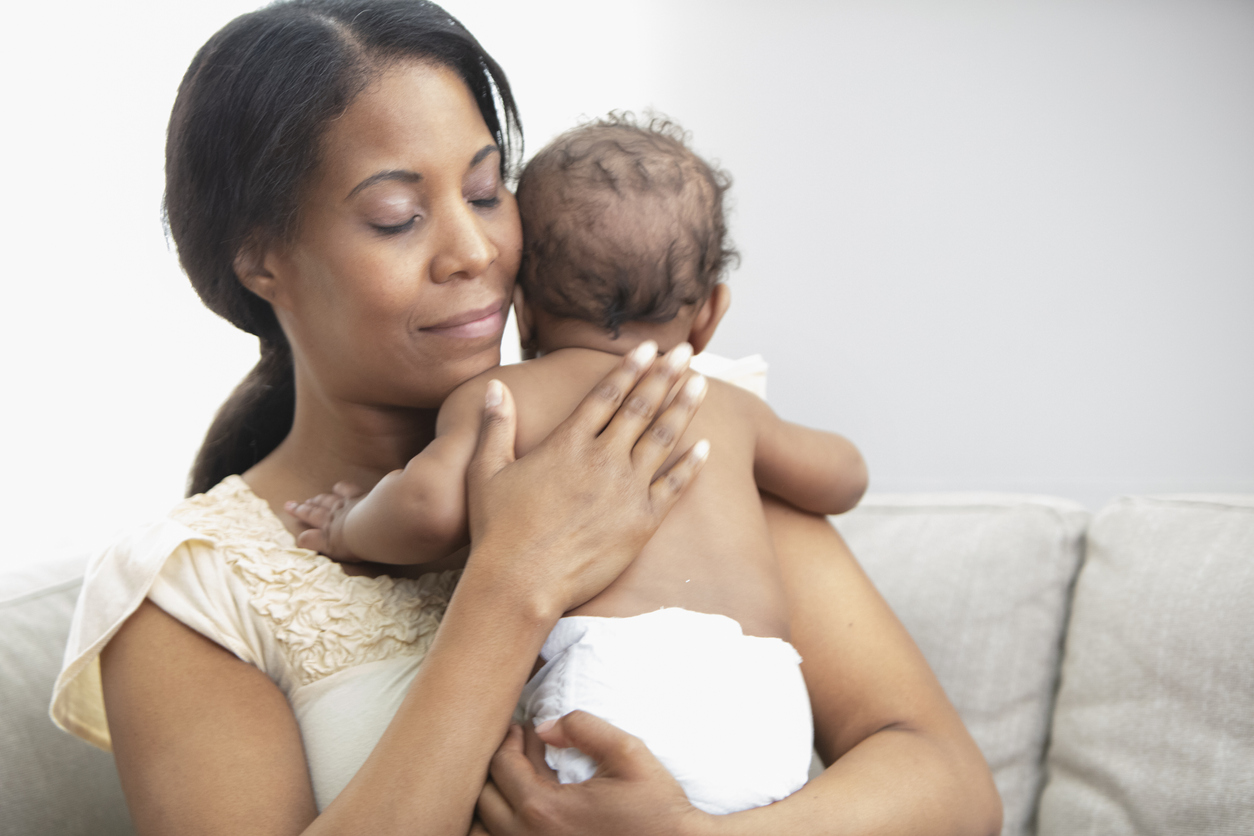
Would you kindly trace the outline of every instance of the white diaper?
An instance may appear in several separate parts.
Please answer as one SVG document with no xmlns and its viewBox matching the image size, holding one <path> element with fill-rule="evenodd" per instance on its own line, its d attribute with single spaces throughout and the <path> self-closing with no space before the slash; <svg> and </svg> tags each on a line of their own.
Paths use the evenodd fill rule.
<svg viewBox="0 0 1254 836">
<path fill-rule="evenodd" d="M 709 813 L 724 814 L 764 805 L 790 795 L 806 783 L 811 761 L 813 726 L 807 691 L 799 667 L 800 658 L 791 645 L 780 639 L 745 636 L 736 620 L 726 617 L 670 608 L 628 618 L 574 616 L 560 619 L 540 652 L 546 663 L 524 689 L 518 706 L 523 717 L 536 723 L 560 717 L 575 709 L 585 710 L 640 738 L 681 784 L 693 805 Z M 564 784 L 585 781 L 594 774 L 595 762 L 573 748 L 559 749 L 549 746 L 545 758 Z"/>
</svg>

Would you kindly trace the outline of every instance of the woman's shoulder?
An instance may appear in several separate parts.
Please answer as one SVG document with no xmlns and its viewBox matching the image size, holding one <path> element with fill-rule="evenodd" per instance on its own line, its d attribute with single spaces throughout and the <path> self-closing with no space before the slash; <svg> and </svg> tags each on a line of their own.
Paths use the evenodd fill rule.
<svg viewBox="0 0 1254 836">
<path fill-rule="evenodd" d="M 55 688 L 52 714 L 61 726 L 105 749 L 110 745 L 99 680 L 99 652 L 146 597 L 173 617 L 267 673 L 288 694 L 338 672 L 366 663 L 426 654 L 457 580 L 457 572 L 432 573 L 413 579 L 372 578 L 346 575 L 338 563 L 299 546 L 270 508 L 239 476 L 231 476 L 209 491 L 183 500 L 162 521 L 130 530 L 89 563 L 69 635 L 64 665 Z"/>
</svg>

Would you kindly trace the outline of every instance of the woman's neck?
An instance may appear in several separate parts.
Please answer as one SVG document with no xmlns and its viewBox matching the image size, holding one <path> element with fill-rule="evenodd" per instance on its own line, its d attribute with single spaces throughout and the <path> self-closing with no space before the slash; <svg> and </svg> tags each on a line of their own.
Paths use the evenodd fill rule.
<svg viewBox="0 0 1254 836">
<path fill-rule="evenodd" d="M 253 492 L 266 501 L 290 530 L 296 531 L 296 521 L 282 510 L 286 500 L 301 500 L 329 491 L 336 482 L 350 482 L 368 490 L 390 471 L 401 468 L 433 439 L 437 410 L 361 405 L 319 397 L 302 385 L 298 375 L 295 412 L 292 429 L 284 440 L 273 452 L 243 475 Z"/>
</svg>

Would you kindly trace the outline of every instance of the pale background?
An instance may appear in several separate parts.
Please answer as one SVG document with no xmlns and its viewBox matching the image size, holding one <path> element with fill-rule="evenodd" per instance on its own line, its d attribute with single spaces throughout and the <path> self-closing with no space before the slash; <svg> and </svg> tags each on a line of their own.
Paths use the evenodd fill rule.
<svg viewBox="0 0 1254 836">
<path fill-rule="evenodd" d="M 735 175 L 733 232 L 745 259 L 731 280 L 736 301 L 712 348 L 731 357 L 760 352 L 771 362 L 770 400 L 786 417 L 847 433 L 865 450 L 876 490 L 992 490 L 1059 494 L 1095 507 L 1125 492 L 1254 491 L 1254 2 L 1247 0 L 828 2 L 451 0 L 448 4 L 501 62 L 514 83 L 532 151 L 583 115 L 654 106 L 690 128 L 698 149 Z M 188 465 L 212 412 L 255 359 L 255 343 L 203 310 L 182 276 L 159 226 L 164 126 L 178 81 L 195 48 L 252 1 L 124 2 L 23 3 L 6 12 L 4 132 L 2 392 L 3 563 L 38 560 L 97 546 L 124 527 L 155 516 L 180 498 Z"/>
</svg>

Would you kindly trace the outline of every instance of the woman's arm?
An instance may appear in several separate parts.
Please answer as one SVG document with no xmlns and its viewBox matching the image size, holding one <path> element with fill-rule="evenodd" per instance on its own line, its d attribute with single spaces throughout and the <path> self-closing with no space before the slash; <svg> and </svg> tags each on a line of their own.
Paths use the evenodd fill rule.
<svg viewBox="0 0 1254 836">
<path fill-rule="evenodd" d="M 704 460 L 692 450 L 661 478 L 653 480 L 700 402 L 700 391 L 676 399 L 650 429 L 651 421 L 682 370 L 660 361 L 641 379 L 651 356 L 635 355 L 599 384 L 569 419 L 527 457 L 513 462 L 514 408 L 507 389 L 490 388 L 479 449 L 468 479 L 473 550 L 435 639 L 403 703 L 375 749 L 343 792 L 317 818 L 297 725 L 281 693 L 268 678 L 146 602 L 126 624 L 101 656 L 105 703 L 124 790 L 139 833 L 317 834 L 465 834 L 491 757 L 503 737 L 516 700 L 545 636 L 562 612 L 599 592 L 635 557 Z"/>
<path fill-rule="evenodd" d="M 814 712 L 817 750 L 829 768 L 799 792 L 777 804 L 724 818 L 706 832 L 725 834 L 794 833 L 798 834 L 913 833 L 991 835 L 1001 829 L 1001 804 L 986 763 L 912 640 L 867 578 L 841 538 L 825 519 L 800 512 L 778 501 L 764 497 L 766 512 L 790 602 L 791 639 L 801 656 Z"/>
<path fill-rule="evenodd" d="M 814 712 L 817 748 L 829 769 L 793 795 L 775 804 L 726 816 L 708 816 L 674 800 L 678 786 L 639 742 L 622 732 L 585 716 L 569 715 L 541 736 L 555 745 L 581 745 L 601 760 L 598 775 L 582 785 L 559 785 L 537 771 L 524 755 L 517 735 L 512 735 L 493 760 L 492 780 L 480 800 L 479 813 L 494 836 L 565 836 L 595 831 L 599 836 L 697 834 L 715 836 L 853 834 L 964 834 L 989 836 L 1001 830 L 1001 805 L 986 764 L 916 647 L 827 521 L 765 497 L 767 516 L 790 601 L 792 640 L 801 655 Z"/>
</svg>

